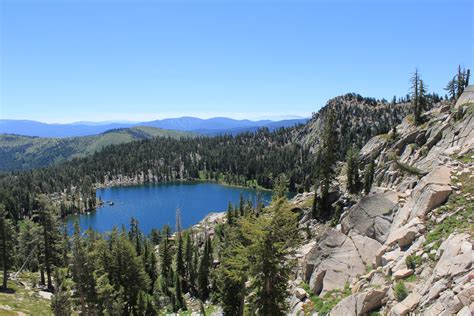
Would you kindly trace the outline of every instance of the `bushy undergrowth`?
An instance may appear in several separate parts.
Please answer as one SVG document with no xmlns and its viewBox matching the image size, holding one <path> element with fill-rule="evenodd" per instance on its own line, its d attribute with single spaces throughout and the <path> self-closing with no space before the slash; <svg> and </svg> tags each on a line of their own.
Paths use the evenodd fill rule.
<svg viewBox="0 0 474 316">
<path fill-rule="evenodd" d="M 313 294 L 309 287 L 307 283 L 303 282 L 301 285 L 304 290 L 308 293 L 310 301 L 304 305 L 304 315 L 311 315 L 316 312 L 320 315 L 328 315 L 331 310 L 344 298 L 350 295 L 351 291 L 348 284 L 345 285 L 344 289 L 337 289 L 329 291 L 322 296 L 320 296 Z"/>
</svg>

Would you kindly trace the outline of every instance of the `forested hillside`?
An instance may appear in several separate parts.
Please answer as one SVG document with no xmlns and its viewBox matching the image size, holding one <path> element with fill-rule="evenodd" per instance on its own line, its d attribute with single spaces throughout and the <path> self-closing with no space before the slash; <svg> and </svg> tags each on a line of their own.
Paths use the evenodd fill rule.
<svg viewBox="0 0 474 316">
<path fill-rule="evenodd" d="M 332 99 L 327 102 L 326 106 L 312 116 L 311 120 L 300 128 L 295 129 L 294 140 L 295 141 L 311 148 L 311 152 L 316 152 L 321 140 L 320 136 L 322 131 L 327 112 L 332 110 L 334 114 L 335 125 L 334 126 L 339 136 L 339 140 L 337 144 L 338 152 L 342 155 L 338 158 L 343 158 L 348 149 L 354 146 L 360 148 L 371 138 L 376 135 L 388 133 L 392 127 L 398 125 L 405 116 L 411 112 L 411 95 L 399 98 L 394 97 L 390 102 L 384 99 L 380 100 L 364 97 L 358 94 L 353 93 L 349 93 Z M 428 93 L 424 96 L 426 101 L 423 107 L 424 111 L 429 110 L 430 107 L 440 101 L 440 97 L 434 93 L 430 94 Z"/>
<path fill-rule="evenodd" d="M 151 127 L 140 126 L 131 128 L 113 129 L 98 135 L 81 137 L 59 138 L 45 138 L 6 134 L 0 134 L 0 171 L 33 169 L 47 166 L 69 160 L 76 157 L 84 157 L 102 149 L 107 146 L 111 145 L 118 144 L 160 136 L 176 138 L 185 137 L 193 137 L 192 133 L 165 130 Z"/>
</svg>

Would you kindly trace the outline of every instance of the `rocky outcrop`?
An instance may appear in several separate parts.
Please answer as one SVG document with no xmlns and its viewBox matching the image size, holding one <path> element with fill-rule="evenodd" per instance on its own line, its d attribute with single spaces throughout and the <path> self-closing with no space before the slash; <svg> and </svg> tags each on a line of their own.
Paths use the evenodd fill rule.
<svg viewBox="0 0 474 316">
<path fill-rule="evenodd" d="M 404 207 L 395 215 L 391 229 L 392 231 L 404 225 L 409 221 L 417 217 L 423 219 L 428 212 L 445 202 L 452 190 L 450 186 L 450 178 L 451 170 L 447 167 L 443 166 L 432 171 L 419 182 L 411 192 Z"/>
<path fill-rule="evenodd" d="M 376 251 L 381 245 L 378 241 L 358 234 L 346 235 L 337 230 L 329 228 L 323 235 L 320 240 L 307 255 L 305 259 L 305 265 L 303 270 L 304 278 L 309 284 L 311 291 L 315 294 L 320 295 L 325 293 L 330 290 L 343 288 L 346 283 L 351 283 L 356 276 L 364 274 L 367 266 L 372 262 Z"/>
<path fill-rule="evenodd" d="M 376 193 L 372 195 L 364 197 L 348 211 L 341 221 L 342 232 L 346 234 L 353 232 L 375 239 L 381 243 L 385 242 L 393 219 L 393 212 L 397 207 L 398 199 L 398 195 L 395 191 L 391 191 L 384 193 Z"/>
<path fill-rule="evenodd" d="M 474 258 L 473 245 L 469 240 L 471 235 L 467 234 L 460 234 L 458 235 L 452 235 L 439 247 L 437 255 L 439 259 L 434 269 L 433 274 L 434 281 L 442 278 L 444 279 L 451 279 L 463 273 L 471 268 L 473 263 Z"/>
<path fill-rule="evenodd" d="M 414 310 L 418 304 L 420 300 L 420 296 L 418 293 L 414 292 L 409 295 L 401 302 L 395 305 L 390 311 L 389 315 L 392 316 L 402 316 L 406 315 Z"/>
<path fill-rule="evenodd" d="M 366 315 L 370 312 L 375 310 L 381 307 L 383 303 L 382 302 L 387 292 L 388 288 L 385 288 L 380 290 L 372 290 L 365 292 L 354 294 L 344 299 L 331 311 L 330 315 L 334 316 L 349 315 Z"/>
<path fill-rule="evenodd" d="M 455 105 L 455 108 L 458 109 L 464 105 L 469 104 L 474 104 L 474 85 L 468 85 L 464 90 L 464 91 L 457 101 Z"/>
<path fill-rule="evenodd" d="M 377 135 L 369 140 L 360 151 L 360 160 L 364 163 L 368 163 L 372 158 L 373 157 L 378 157 L 381 152 L 386 145 L 387 143 L 387 137 L 384 135 Z"/>
</svg>

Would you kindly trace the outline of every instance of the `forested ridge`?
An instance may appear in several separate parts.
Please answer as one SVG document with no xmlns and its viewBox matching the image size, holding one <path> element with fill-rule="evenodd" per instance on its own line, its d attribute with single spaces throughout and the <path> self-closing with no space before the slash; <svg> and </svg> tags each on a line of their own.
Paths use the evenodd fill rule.
<svg viewBox="0 0 474 316">
<path fill-rule="evenodd" d="M 51 307 L 56 316 L 80 312 L 86 315 L 155 315 L 165 311 L 204 310 L 209 305 L 219 305 L 226 315 L 242 315 L 246 313 L 264 315 L 285 315 L 287 290 L 295 249 L 303 236 L 311 239 L 311 232 L 298 229 L 298 215 L 288 203 L 285 196 L 286 191 L 314 191 L 310 217 L 315 221 L 337 224 L 341 209 L 331 197 L 338 161 L 346 160 L 346 189 L 352 194 L 368 193 L 374 180 L 374 162 L 361 163 L 357 150 L 369 136 L 385 132 L 389 141 L 397 141 L 396 125 L 410 110 L 415 126 L 423 124 L 423 112 L 440 99 L 437 95 L 425 93 L 420 74 L 416 71 L 413 77 L 413 92 L 409 97 L 387 103 L 350 94 L 329 102 L 307 125 L 280 129 L 274 132 L 263 129 L 255 133 L 207 138 L 184 139 L 157 138 L 107 147 L 93 155 L 48 168 L 4 174 L 0 180 L 0 258 L 4 289 L 8 288 L 9 275 L 18 270 L 28 271 L 40 277 L 31 282 L 53 292 Z M 134 177 L 138 182 L 204 179 L 242 185 L 260 185 L 274 190 L 272 202 L 267 208 L 242 201 L 237 205 L 230 205 L 226 215 L 209 233 L 207 229 L 181 230 L 178 211 L 175 233 L 167 226 L 146 235 L 140 231 L 138 222 L 132 218 L 128 231 L 124 226 L 105 235 L 89 230 L 82 233 L 76 225 L 71 239 L 60 218 L 72 213 L 93 209 L 96 203 L 95 185 Z M 460 87 L 448 102 L 458 97 L 469 81 L 469 73 L 460 69 L 455 86 Z M 376 127 L 363 127 L 380 117 Z M 374 117 L 370 107 L 375 107 L 379 111 Z"/>
<path fill-rule="evenodd" d="M 0 134 L 0 171 L 14 171 L 26 170 L 45 167 L 72 159 L 86 156 L 100 150 L 109 145 L 130 142 L 134 140 L 139 140 L 151 138 L 159 136 L 175 138 L 186 137 L 191 137 L 195 134 L 185 132 L 166 130 L 158 128 L 143 126 L 138 126 L 130 128 L 122 128 L 109 130 L 97 135 L 76 137 L 56 138 L 37 137 L 8 134 Z"/>
</svg>

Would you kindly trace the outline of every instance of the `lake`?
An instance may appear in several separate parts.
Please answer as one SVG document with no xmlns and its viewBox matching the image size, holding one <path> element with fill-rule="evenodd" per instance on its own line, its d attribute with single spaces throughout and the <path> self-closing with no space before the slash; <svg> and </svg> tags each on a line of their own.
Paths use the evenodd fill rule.
<svg viewBox="0 0 474 316">
<path fill-rule="evenodd" d="M 187 182 L 183 183 L 172 183 L 150 184 L 104 188 L 97 189 L 96 195 L 104 201 L 104 205 L 92 213 L 72 216 L 68 218 L 68 230 L 72 232 L 73 223 L 77 218 L 83 231 L 90 227 L 101 232 L 109 231 L 115 226 L 120 227 L 123 223 L 128 229 L 132 216 L 138 220 L 140 229 L 145 233 L 149 233 L 152 228 L 162 228 L 166 223 L 174 230 L 175 226 L 176 208 L 180 208 L 182 227 L 185 228 L 194 225 L 204 218 L 209 212 L 221 212 L 227 210 L 229 202 L 238 205 L 241 193 L 246 200 L 250 199 L 255 203 L 257 196 L 257 192 L 261 192 L 264 204 L 268 204 L 271 198 L 271 191 L 258 191 L 253 189 L 227 186 L 211 182 Z M 112 201 L 114 205 L 109 205 L 108 201 Z"/>
</svg>

